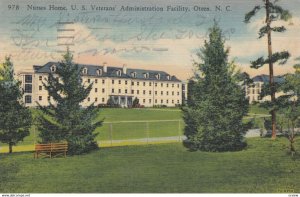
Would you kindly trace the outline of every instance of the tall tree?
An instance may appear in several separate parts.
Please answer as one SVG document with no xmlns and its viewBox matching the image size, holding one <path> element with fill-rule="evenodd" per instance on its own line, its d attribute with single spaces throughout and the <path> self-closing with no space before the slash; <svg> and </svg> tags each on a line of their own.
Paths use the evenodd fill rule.
<svg viewBox="0 0 300 197">
<path fill-rule="evenodd" d="M 200 63 L 196 63 L 196 70 L 194 80 L 189 84 L 193 84 L 192 90 L 189 94 L 187 106 L 183 108 L 184 116 L 184 120 L 186 124 L 185 131 L 187 139 L 184 143 L 190 150 L 219 151 L 230 151 L 239 150 L 246 146 L 244 135 L 246 131 L 245 125 L 242 122 L 242 118 L 248 113 L 248 101 L 245 97 L 245 93 L 239 82 L 240 76 L 239 72 L 234 71 L 232 63 L 228 63 L 228 51 L 224 46 L 225 41 L 222 35 L 222 31 L 216 23 L 209 30 L 209 41 L 205 41 L 204 46 L 198 54 L 199 58 L 203 61 Z"/>
<path fill-rule="evenodd" d="M 47 81 L 44 85 L 50 97 L 48 100 L 49 102 L 49 106 L 43 106 L 39 105 L 39 107 L 43 113 L 41 115 L 38 119 L 40 123 L 40 136 L 43 143 L 66 141 L 68 142 L 68 154 L 82 154 L 98 148 L 95 138 L 98 134 L 94 132 L 97 127 L 102 125 L 102 121 L 96 120 L 100 108 L 95 107 L 93 103 L 84 109 L 81 104 L 88 96 L 92 88 L 93 84 L 87 84 L 89 85 L 82 84 L 82 68 L 72 62 L 73 57 L 68 48 L 66 55 L 63 56 L 63 61 L 59 63 L 54 74 L 50 73 Z"/>
<path fill-rule="evenodd" d="M 256 60 L 251 62 L 251 67 L 257 69 L 261 67 L 266 64 L 270 65 L 269 66 L 269 82 L 271 101 L 275 105 L 276 96 L 275 98 L 276 88 L 274 82 L 274 71 L 273 64 L 279 61 L 279 64 L 283 64 L 286 62 L 290 55 L 288 51 L 285 51 L 273 53 L 272 46 L 272 32 L 283 32 L 287 29 L 283 26 L 272 26 L 272 22 L 280 20 L 286 21 L 290 19 L 291 15 L 288 10 L 283 9 L 281 6 L 277 5 L 278 0 L 262 0 L 263 4 L 255 6 L 252 10 L 245 15 L 244 23 L 249 23 L 252 17 L 256 15 L 260 10 L 265 9 L 265 25 L 259 29 L 259 39 L 267 35 L 267 46 L 268 56 L 267 58 L 261 57 Z M 270 111 L 272 118 L 272 138 L 275 139 L 276 137 L 276 110 L 273 106 Z"/>
<path fill-rule="evenodd" d="M 20 82 L 14 79 L 14 72 L 13 65 L 9 57 L 6 57 L 6 61 L 3 65 L 3 67 L 0 71 L 0 142 L 9 144 L 9 153 L 12 153 L 12 149 L 18 142 L 23 141 L 24 138 L 29 135 L 29 131 L 31 124 L 32 119 L 30 110 L 23 105 L 22 100 L 23 92 L 20 87 Z"/>
</svg>

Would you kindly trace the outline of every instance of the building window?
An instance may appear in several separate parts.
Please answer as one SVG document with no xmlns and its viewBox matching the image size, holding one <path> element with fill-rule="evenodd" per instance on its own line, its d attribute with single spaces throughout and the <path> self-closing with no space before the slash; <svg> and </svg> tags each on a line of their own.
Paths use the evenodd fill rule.
<svg viewBox="0 0 300 197">
<path fill-rule="evenodd" d="M 145 99 L 143 99 L 143 103 L 145 103 Z"/>
<path fill-rule="evenodd" d="M 98 100 L 97 96 L 95 99 L 95 102 L 99 101 Z"/>
<path fill-rule="evenodd" d="M 131 90 L 131 94 L 134 94 L 134 90 Z"/>
<path fill-rule="evenodd" d="M 166 100 L 167 105 L 168 104 L 168 100 Z"/>
<path fill-rule="evenodd" d="M 137 90 L 137 94 L 139 94 L 139 90 Z"/>
<path fill-rule="evenodd" d="M 167 80 L 170 80 L 170 75 L 167 75 Z"/>
<path fill-rule="evenodd" d="M 90 101 L 90 97 L 87 98 L 88 102 Z"/>
<path fill-rule="evenodd" d="M 161 95 L 163 95 L 163 91 L 161 91 Z"/>
<path fill-rule="evenodd" d="M 137 86 L 139 86 L 139 82 L 137 82 Z"/>
<path fill-rule="evenodd" d="M 103 89 L 102 87 L 102 93 L 106 92 L 105 91 L 104 87 Z"/>
<path fill-rule="evenodd" d="M 179 100 L 177 100 L 177 104 L 179 104 Z"/>
<path fill-rule="evenodd" d="M 177 88 L 181 87 L 179 86 L 181 85 L 177 84 Z"/>
<path fill-rule="evenodd" d="M 132 80 L 131 85 L 134 86 L 134 82 Z"/>
<path fill-rule="evenodd" d="M 87 74 L 87 68 L 83 68 L 82 72 L 84 73 L 82 74 Z"/>
<path fill-rule="evenodd" d="M 39 91 L 41 91 L 42 90 L 42 86 L 39 86 Z"/>
<path fill-rule="evenodd" d="M 127 80 L 125 80 L 125 85 L 127 85 Z"/>
<path fill-rule="evenodd" d="M 57 66 L 53 65 L 50 67 L 50 71 L 52 72 L 55 72 L 56 71 L 56 67 Z"/>
<path fill-rule="evenodd" d="M 172 84 L 172 88 L 174 88 L 174 84 Z"/>
<path fill-rule="evenodd" d="M 50 100 L 50 96 L 47 97 L 48 101 Z"/>
<path fill-rule="evenodd" d="M 39 96 L 39 101 L 42 101 L 42 96 Z"/>
<path fill-rule="evenodd" d="M 144 78 L 148 79 L 149 77 L 149 73 L 144 73 Z"/>
<path fill-rule="evenodd" d="M 118 83 L 121 84 L 121 80 L 118 80 Z"/>
<path fill-rule="evenodd" d="M 125 89 L 125 94 L 127 94 L 127 89 Z"/>
<path fill-rule="evenodd" d="M 114 84 L 114 80 L 112 80 L 112 84 Z"/>
<path fill-rule="evenodd" d="M 102 75 L 102 70 L 101 69 L 97 69 L 97 72 L 96 70 L 97 75 Z"/>
<path fill-rule="evenodd" d="M 25 98 L 25 103 L 32 103 L 32 97 L 30 95 L 26 95 Z"/>
<path fill-rule="evenodd" d="M 158 79 L 160 79 L 160 74 L 157 74 L 156 77 Z"/>
<path fill-rule="evenodd" d="M 149 103 L 151 104 L 151 99 L 149 99 Z"/>
<path fill-rule="evenodd" d="M 151 84 L 153 83 L 149 82 L 149 86 L 153 85 Z"/>
<path fill-rule="evenodd" d="M 25 75 L 25 83 L 32 83 L 32 75 Z"/>
<path fill-rule="evenodd" d="M 172 104 L 174 104 L 174 100 L 172 100 Z"/>
<path fill-rule="evenodd" d="M 143 89 L 143 95 L 147 94 L 146 93 L 145 89 L 144 91 Z"/>
<path fill-rule="evenodd" d="M 95 83 L 97 84 L 98 83 L 98 79 L 95 79 Z"/>
<path fill-rule="evenodd" d="M 114 89 L 112 89 L 112 93 L 114 93 Z"/>
<path fill-rule="evenodd" d="M 163 101 L 161 98 L 161 103 L 162 105 Z"/>
<path fill-rule="evenodd" d="M 98 92 L 98 90 L 99 89 L 95 88 L 95 92 Z"/>
<path fill-rule="evenodd" d="M 157 95 L 157 91 L 155 91 L 155 95 Z"/>
<path fill-rule="evenodd" d="M 121 76 L 121 70 L 118 70 L 117 73 L 118 76 Z"/>
<path fill-rule="evenodd" d="M 169 87 L 169 84 L 167 82 L 166 87 Z"/>
<path fill-rule="evenodd" d="M 167 90 L 166 95 L 169 95 L 168 91 Z"/>
<path fill-rule="evenodd" d="M 163 87 L 163 83 L 161 83 L 161 87 Z"/>
<path fill-rule="evenodd" d="M 121 93 L 121 89 L 119 89 L 118 91 L 119 95 Z"/>
<path fill-rule="evenodd" d="M 91 81 L 92 80 L 88 79 L 88 83 L 91 83 Z"/>
<path fill-rule="evenodd" d="M 102 84 L 105 84 L 105 80 L 102 80 Z"/>
<path fill-rule="evenodd" d="M 39 80 L 42 81 L 42 76 L 39 76 Z"/>
<path fill-rule="evenodd" d="M 153 92 L 149 91 L 149 95 L 151 95 L 151 93 Z"/>
<path fill-rule="evenodd" d="M 25 93 L 32 93 L 32 85 L 30 84 L 25 84 Z"/>
<path fill-rule="evenodd" d="M 178 97 L 180 94 L 178 91 L 177 93 Z"/>
<path fill-rule="evenodd" d="M 155 103 L 157 103 L 157 99 L 155 99 Z"/>
<path fill-rule="evenodd" d="M 157 83 L 155 83 L 155 87 L 157 87 Z"/>
<path fill-rule="evenodd" d="M 143 86 L 147 85 L 146 84 L 146 82 L 143 82 Z"/>
<path fill-rule="evenodd" d="M 132 72 L 131 75 L 133 78 L 136 78 L 136 72 Z"/>
<path fill-rule="evenodd" d="M 102 98 L 102 102 L 105 102 L 105 100 L 106 99 Z"/>
<path fill-rule="evenodd" d="M 174 96 L 174 91 L 172 91 L 172 95 Z"/>
</svg>

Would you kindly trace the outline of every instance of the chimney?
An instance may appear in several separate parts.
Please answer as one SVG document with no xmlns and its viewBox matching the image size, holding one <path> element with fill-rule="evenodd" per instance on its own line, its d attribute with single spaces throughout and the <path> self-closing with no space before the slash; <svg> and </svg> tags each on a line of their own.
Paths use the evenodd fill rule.
<svg viewBox="0 0 300 197">
<path fill-rule="evenodd" d="M 106 73 L 107 71 L 107 63 L 105 62 L 103 62 L 103 72 Z"/>
<path fill-rule="evenodd" d="M 125 64 L 123 64 L 123 74 L 126 74 L 127 72 L 127 65 Z"/>
</svg>

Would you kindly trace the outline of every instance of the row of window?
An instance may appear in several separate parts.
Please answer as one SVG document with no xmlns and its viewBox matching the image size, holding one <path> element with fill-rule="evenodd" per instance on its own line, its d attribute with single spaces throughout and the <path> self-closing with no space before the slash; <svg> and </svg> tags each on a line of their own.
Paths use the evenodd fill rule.
<svg viewBox="0 0 300 197">
<path fill-rule="evenodd" d="M 134 91 L 136 90 L 131 90 L 131 94 L 135 94 L 136 91 L 136 94 L 140 94 L 140 91 L 138 90 Z M 118 89 L 118 93 L 121 94 L 122 92 L 122 90 L 120 89 Z M 126 94 L 128 94 L 128 90 L 126 88 L 124 92 Z M 152 95 L 152 91 L 151 90 L 147 92 L 149 93 L 147 94 Z M 143 90 L 143 95 L 146 95 L 146 90 Z M 162 91 L 161 90 L 160 95 L 164 95 L 164 91 Z M 154 91 L 154 94 L 157 95 L 158 95 L 158 91 Z M 115 93 L 115 89 L 113 88 L 111 92 L 114 93 Z M 166 91 L 166 95 L 168 96 L 169 95 L 169 91 Z M 175 95 L 174 91 L 172 91 L 171 94 L 173 96 Z M 180 92 L 177 92 L 178 97 L 180 94 Z M 97 92 L 97 88 L 95 88 L 95 92 Z M 104 92 L 104 89 L 102 89 L 102 92 Z"/>
<path fill-rule="evenodd" d="M 94 99 L 95 102 L 98 102 L 98 98 L 96 96 Z M 146 99 L 143 99 L 142 102 L 144 104 L 146 104 Z M 162 98 L 160 101 L 161 105 L 162 103 L 163 105 L 164 101 Z M 150 104 L 152 103 L 152 99 L 149 99 L 148 102 Z M 169 100 L 167 100 L 169 99 L 165 100 L 166 104 L 169 104 Z M 89 102 L 91 101 L 90 97 L 88 97 L 87 100 Z M 156 103 L 158 103 L 158 100 L 156 99 L 153 101 Z M 174 100 L 170 100 L 172 104 L 174 104 Z M 105 100 L 106 99 L 102 98 L 102 102 L 105 102 Z M 177 100 L 177 104 L 181 103 L 179 102 L 181 101 Z"/>
</svg>

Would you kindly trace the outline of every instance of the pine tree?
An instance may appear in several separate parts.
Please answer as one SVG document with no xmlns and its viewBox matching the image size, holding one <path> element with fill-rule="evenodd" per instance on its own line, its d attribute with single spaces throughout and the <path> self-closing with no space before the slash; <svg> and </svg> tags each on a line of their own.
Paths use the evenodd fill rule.
<svg viewBox="0 0 300 197">
<path fill-rule="evenodd" d="M 187 139 L 184 143 L 190 150 L 219 151 L 230 151 L 239 150 L 247 146 L 244 137 L 246 129 L 242 122 L 242 118 L 247 114 L 248 108 L 248 101 L 245 97 L 245 92 L 238 82 L 240 74 L 233 71 L 231 63 L 228 63 L 228 51 L 224 47 L 224 40 L 221 29 L 216 23 L 209 31 L 209 41 L 205 41 L 204 46 L 198 54 L 203 63 L 196 63 L 197 70 L 200 74 L 195 73 L 195 78 L 193 83 L 192 92 L 189 93 L 188 102 L 188 106 L 183 108 L 184 116 L 184 120 L 186 124 L 185 133 Z"/>
<path fill-rule="evenodd" d="M 267 35 L 268 58 L 261 57 L 256 60 L 251 62 L 251 67 L 257 69 L 261 67 L 266 64 L 270 65 L 269 66 L 269 87 L 270 89 L 269 94 L 271 97 L 271 104 L 276 104 L 275 92 L 276 94 L 276 86 L 274 82 L 274 73 L 273 64 L 279 61 L 279 64 L 283 64 L 286 62 L 290 55 L 288 51 L 285 51 L 273 53 L 272 48 L 272 37 L 271 32 L 283 32 L 287 29 L 283 26 L 272 27 L 272 22 L 280 20 L 286 21 L 290 19 L 291 15 L 288 10 L 283 9 L 282 7 L 276 4 L 279 0 L 263 0 L 264 5 L 259 5 L 255 6 L 252 10 L 245 15 L 244 23 L 249 23 L 252 17 L 256 15 L 261 9 L 265 9 L 265 25 L 259 29 L 259 39 Z M 276 137 L 276 110 L 274 107 L 270 107 L 270 112 L 272 116 L 272 138 L 275 139 Z"/>
<path fill-rule="evenodd" d="M 22 98 L 23 92 L 20 87 L 20 82 L 14 79 L 14 72 L 13 65 L 9 57 L 6 57 L 6 61 L 3 65 L 3 67 L 0 71 L 0 117 L 0 142 L 9 144 L 9 153 L 12 153 L 12 147 L 18 144 L 18 142 L 23 141 L 24 138 L 29 135 L 29 131 L 31 124 L 32 118 L 31 113 L 29 109 L 25 107 L 21 100 Z"/>
<path fill-rule="evenodd" d="M 82 84 L 82 68 L 72 62 L 73 57 L 68 49 L 67 53 L 63 57 L 63 61 L 58 64 L 55 74 L 50 73 L 47 81 L 44 85 L 50 97 L 48 100 L 49 102 L 49 106 L 43 106 L 39 105 L 39 109 L 43 112 L 38 119 L 40 125 L 39 129 L 42 143 L 47 143 L 64 141 L 68 141 L 68 154 L 82 154 L 98 148 L 95 138 L 98 134 L 94 132 L 97 127 L 102 126 L 102 121 L 97 121 L 96 119 L 100 108 L 95 107 L 93 103 L 84 109 L 81 104 L 88 96 L 92 88 L 93 84 L 89 84 L 86 88 L 84 84 Z"/>
</svg>

